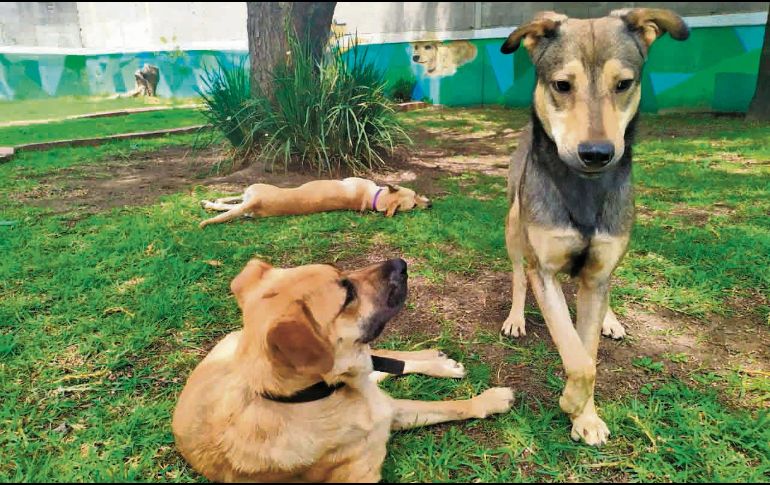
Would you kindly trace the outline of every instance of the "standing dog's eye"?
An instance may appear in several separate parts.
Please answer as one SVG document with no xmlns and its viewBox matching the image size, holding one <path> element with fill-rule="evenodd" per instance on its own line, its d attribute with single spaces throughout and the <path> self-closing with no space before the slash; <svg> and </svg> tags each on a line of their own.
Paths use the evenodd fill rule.
<svg viewBox="0 0 770 485">
<path fill-rule="evenodd" d="M 616 91 L 618 92 L 622 92 L 626 91 L 631 87 L 633 83 L 633 79 L 626 79 L 618 82 L 616 86 Z"/>
<path fill-rule="evenodd" d="M 345 279 L 340 282 L 342 287 L 346 289 L 347 295 L 346 293 L 346 298 L 342 308 L 346 308 L 356 297 L 356 290 L 354 285 L 349 280 Z"/>
<path fill-rule="evenodd" d="M 567 81 L 554 81 L 553 84 L 554 89 L 558 92 L 562 93 L 566 93 L 570 92 L 571 88 L 571 84 Z"/>
<path fill-rule="evenodd" d="M 427 45 L 423 48 L 425 48 L 425 50 L 429 50 L 433 48 L 432 47 L 431 45 Z"/>
</svg>

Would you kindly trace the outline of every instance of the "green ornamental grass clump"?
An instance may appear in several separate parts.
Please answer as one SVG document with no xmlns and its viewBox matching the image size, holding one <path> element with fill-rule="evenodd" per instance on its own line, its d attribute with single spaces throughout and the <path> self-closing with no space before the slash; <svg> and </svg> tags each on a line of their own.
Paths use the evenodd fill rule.
<svg viewBox="0 0 770 485">
<path fill-rule="evenodd" d="M 229 70 L 222 67 L 206 73 L 202 95 L 209 121 L 229 140 L 242 160 L 260 162 L 272 170 L 276 164 L 288 168 L 309 168 L 329 174 L 342 170 L 359 172 L 385 166 L 387 154 L 392 153 L 395 147 L 409 139 L 396 115 L 393 102 L 386 97 L 386 82 L 382 72 L 366 61 L 366 53 L 353 41 L 333 43 L 318 62 L 313 56 L 310 42 L 300 42 L 296 36 L 289 35 L 291 54 L 286 62 L 279 64 L 271 74 L 273 91 L 270 96 L 257 88 L 249 95 L 247 71 L 241 65 Z"/>
</svg>

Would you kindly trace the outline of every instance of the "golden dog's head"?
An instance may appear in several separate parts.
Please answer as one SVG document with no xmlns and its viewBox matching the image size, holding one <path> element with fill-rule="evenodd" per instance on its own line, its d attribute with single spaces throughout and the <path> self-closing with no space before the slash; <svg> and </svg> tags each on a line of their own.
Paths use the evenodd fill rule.
<svg viewBox="0 0 770 485">
<path fill-rule="evenodd" d="M 535 112 L 545 131 L 557 146 L 560 159 L 574 169 L 584 173 L 599 173 L 612 167 L 624 155 L 626 130 L 637 113 L 641 92 L 641 73 L 650 45 L 659 37 L 667 32 L 676 40 L 686 40 L 689 35 L 688 27 L 678 15 L 668 10 L 640 8 L 613 11 L 609 16 L 596 19 L 572 19 L 554 12 L 544 12 L 537 15 L 533 21 L 516 29 L 501 46 L 502 53 L 513 53 L 523 43 L 535 65 L 537 78 L 533 101 Z"/>
<path fill-rule="evenodd" d="M 426 197 L 419 195 L 414 191 L 410 189 L 396 185 L 387 184 L 387 190 L 380 195 L 381 202 L 377 207 L 385 207 L 386 217 L 391 217 L 398 211 L 408 211 L 416 208 L 430 208 L 432 205 L 431 201 Z"/>
<path fill-rule="evenodd" d="M 386 324 L 402 309 L 407 293 L 407 265 L 402 259 L 393 259 L 358 270 L 346 272 L 329 265 L 309 265 L 289 269 L 275 268 L 257 259 L 250 261 L 230 285 L 243 314 L 244 334 L 255 348 L 246 348 L 246 352 L 265 355 L 278 370 L 310 377 L 322 376 L 328 382 L 370 371 L 371 363 L 368 343 L 380 335 Z"/>
</svg>

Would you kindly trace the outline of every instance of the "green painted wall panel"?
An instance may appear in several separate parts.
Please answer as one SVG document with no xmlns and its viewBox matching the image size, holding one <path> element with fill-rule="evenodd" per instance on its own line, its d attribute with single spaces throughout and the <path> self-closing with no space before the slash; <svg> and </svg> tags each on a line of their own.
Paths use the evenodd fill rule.
<svg viewBox="0 0 770 485">
<path fill-rule="evenodd" d="M 641 106 L 644 111 L 671 109 L 743 109 L 753 94 L 752 77 L 756 77 L 765 26 L 696 27 L 687 41 L 678 42 L 665 35 L 652 46 L 643 77 Z M 438 103 L 455 106 L 462 105 L 497 104 L 524 106 L 530 104 L 535 75 L 529 56 L 524 48 L 507 57 L 498 51 L 504 39 L 481 39 L 465 41 L 434 42 L 426 49 L 427 42 L 365 45 L 357 47 L 366 53 L 366 59 L 384 72 L 390 82 L 408 78 L 413 84 L 412 98 L 419 100 L 427 97 Z M 69 95 L 103 95 L 129 91 L 134 87 L 133 72 L 145 63 L 157 64 L 162 72 L 157 94 L 164 97 L 177 96 L 182 97 L 195 96 L 203 68 L 214 66 L 218 58 L 229 64 L 247 60 L 246 52 L 228 51 L 177 51 L 85 56 L 0 54 L 0 99 L 22 99 Z M 730 89 L 731 79 L 736 89 Z"/>
</svg>

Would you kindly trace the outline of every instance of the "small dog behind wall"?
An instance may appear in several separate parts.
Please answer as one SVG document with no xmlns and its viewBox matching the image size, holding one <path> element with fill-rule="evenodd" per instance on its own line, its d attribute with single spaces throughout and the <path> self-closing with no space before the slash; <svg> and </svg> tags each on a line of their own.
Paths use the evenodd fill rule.
<svg viewBox="0 0 770 485">
<path fill-rule="evenodd" d="M 513 394 L 510 388 L 492 388 L 469 400 L 429 402 L 392 399 L 376 383 L 389 374 L 372 371 L 389 361 L 387 373 L 418 373 L 445 378 L 463 378 L 465 368 L 435 349 L 414 352 L 372 351 L 369 345 L 403 306 L 407 295 L 407 266 L 403 260 L 395 259 L 347 273 L 328 265 L 311 265 L 288 269 L 275 268 L 259 260 L 252 260 L 230 284 L 243 314 L 243 329 L 232 333 L 219 342 L 189 376 L 174 412 L 172 427 L 178 449 L 191 466 L 210 480 L 228 482 L 378 482 L 391 430 L 412 428 L 450 421 L 480 418 L 510 410 Z"/>
<path fill-rule="evenodd" d="M 500 48 L 503 53 L 512 53 L 523 43 L 535 65 L 537 78 L 533 99 L 532 122 L 524 132 L 511 161 L 508 182 L 510 208 L 506 225 L 506 244 L 512 264 L 512 309 L 501 330 L 505 335 L 525 335 L 524 308 L 527 276 L 566 371 L 567 381 L 559 405 L 572 418 L 572 438 L 597 446 L 606 442 L 610 432 L 595 410 L 594 395 L 597 355 L 600 333 L 618 339 L 626 334 L 608 305 L 610 276 L 626 252 L 634 217 L 634 205 L 631 178 L 631 147 L 640 99 L 641 72 L 652 42 L 667 31 L 675 40 L 685 40 L 690 32 L 681 18 L 671 11 L 658 9 L 626 9 L 612 12 L 608 17 L 583 21 L 548 11 L 514 31 Z M 578 279 L 577 320 L 574 327 L 556 274 L 563 271 Z"/>
<path fill-rule="evenodd" d="M 333 180 L 322 180 L 312 181 L 295 188 L 280 188 L 266 184 L 256 184 L 249 186 L 241 197 L 228 197 L 211 201 L 205 200 L 201 202 L 203 208 L 226 212 L 218 216 L 202 221 L 199 227 L 228 221 L 241 216 L 265 217 L 283 215 L 297 215 L 339 210 L 348 210 L 385 212 L 386 217 L 391 217 L 398 211 L 408 211 L 416 207 L 423 208 L 431 207 L 431 202 L 425 197 L 416 194 L 413 190 L 395 185 L 379 186 L 372 181 L 351 176 L 341 181 Z"/>
<path fill-rule="evenodd" d="M 425 69 L 425 75 L 431 77 L 450 76 L 455 74 L 458 67 L 474 60 L 477 54 L 477 50 L 475 46 L 468 41 L 462 40 L 460 41 L 452 41 L 448 43 L 443 43 L 439 41 L 426 41 L 416 42 L 412 44 L 413 52 L 412 60 L 416 63 L 423 65 Z"/>
</svg>

